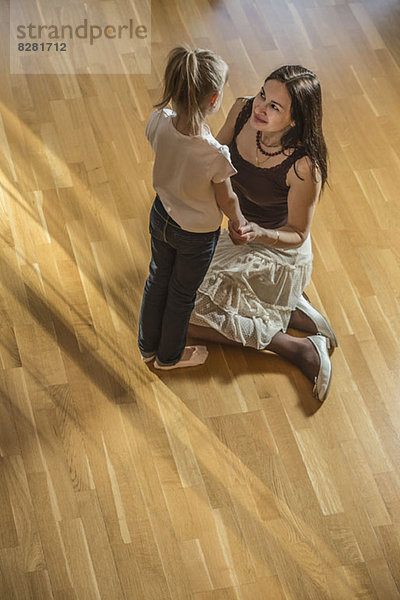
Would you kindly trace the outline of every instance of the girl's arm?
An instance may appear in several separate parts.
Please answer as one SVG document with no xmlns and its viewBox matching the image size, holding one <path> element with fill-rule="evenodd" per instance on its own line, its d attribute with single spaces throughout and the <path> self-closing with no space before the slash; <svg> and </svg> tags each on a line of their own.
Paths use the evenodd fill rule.
<svg viewBox="0 0 400 600">
<path fill-rule="evenodd" d="M 245 225 L 247 222 L 241 212 L 237 196 L 232 188 L 230 178 L 221 183 L 213 183 L 217 204 L 229 219 L 233 230 L 237 230 Z M 232 106 L 224 124 L 216 136 L 217 141 L 221 144 L 229 145 L 233 139 L 235 123 L 238 115 L 247 99 L 245 98 L 238 98 Z"/>
<path fill-rule="evenodd" d="M 232 187 L 230 177 L 221 183 L 213 183 L 216 201 L 218 205 L 231 222 L 234 230 L 238 230 L 246 225 L 247 222 L 240 209 L 238 198 Z"/>
<path fill-rule="evenodd" d="M 321 181 L 314 181 L 312 174 L 312 165 L 309 157 L 303 157 L 296 164 L 297 172 L 302 179 L 297 176 L 293 166 L 289 171 L 287 181 L 290 187 L 288 197 L 288 219 L 286 225 L 276 229 L 265 229 L 254 223 L 249 223 L 241 229 L 240 235 L 231 230 L 231 237 L 235 244 L 242 245 L 254 241 L 270 246 L 281 248 L 295 248 L 301 246 L 309 234 L 316 204 L 321 188 Z"/>
</svg>

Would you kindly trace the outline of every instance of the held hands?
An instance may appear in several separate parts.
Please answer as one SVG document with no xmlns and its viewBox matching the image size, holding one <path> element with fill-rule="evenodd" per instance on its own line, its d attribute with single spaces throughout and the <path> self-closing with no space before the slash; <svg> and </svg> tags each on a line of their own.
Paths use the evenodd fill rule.
<svg viewBox="0 0 400 600">
<path fill-rule="evenodd" d="M 238 223 L 230 221 L 229 219 L 228 224 L 229 234 L 232 241 L 235 245 L 244 245 L 249 242 L 253 241 L 259 236 L 261 228 L 254 222 L 247 222 L 243 225 L 239 225 Z"/>
</svg>

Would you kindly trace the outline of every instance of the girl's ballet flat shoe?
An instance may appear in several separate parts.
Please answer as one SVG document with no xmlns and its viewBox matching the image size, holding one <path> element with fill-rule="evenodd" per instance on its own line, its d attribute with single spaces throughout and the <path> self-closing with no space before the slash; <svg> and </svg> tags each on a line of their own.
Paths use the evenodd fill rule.
<svg viewBox="0 0 400 600">
<path fill-rule="evenodd" d="M 141 353 L 141 359 L 144 363 L 148 363 L 152 361 L 155 357 L 155 353 L 148 356 L 146 356 Z"/>
<path fill-rule="evenodd" d="M 154 356 L 143 356 L 142 354 L 142 361 L 145 362 L 150 362 L 155 359 L 155 354 L 152 355 Z"/>
<path fill-rule="evenodd" d="M 335 334 L 331 326 L 328 321 L 320 312 L 315 309 L 307 299 L 303 296 L 301 296 L 297 304 L 296 308 L 302 312 L 312 320 L 317 328 L 318 332 L 324 336 L 329 339 L 331 349 L 338 346 L 338 342 Z"/>
<path fill-rule="evenodd" d="M 320 366 L 318 374 L 314 379 L 313 394 L 320 402 L 323 402 L 327 397 L 329 391 L 332 375 L 332 367 L 328 352 L 329 344 L 329 339 L 319 334 L 311 336 L 307 336 L 314 346 L 320 358 Z"/>
<path fill-rule="evenodd" d="M 208 356 L 208 352 L 206 346 L 187 346 L 187 348 L 195 348 L 189 360 L 181 360 L 176 363 L 172 365 L 160 365 L 156 358 L 154 362 L 154 367 L 158 369 L 165 370 L 170 370 L 178 368 L 189 367 L 197 366 L 203 364 L 206 360 Z"/>
</svg>

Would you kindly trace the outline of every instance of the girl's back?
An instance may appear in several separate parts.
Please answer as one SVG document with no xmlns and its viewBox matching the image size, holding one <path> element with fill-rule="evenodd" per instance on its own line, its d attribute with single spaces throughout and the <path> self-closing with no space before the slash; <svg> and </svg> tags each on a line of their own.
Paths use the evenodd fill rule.
<svg viewBox="0 0 400 600">
<path fill-rule="evenodd" d="M 195 232 L 207 232 L 217 230 L 221 221 L 221 212 L 216 202 L 212 182 L 219 183 L 237 172 L 231 166 L 228 148 L 220 144 L 212 135 L 207 125 L 203 124 L 202 133 L 197 135 L 185 135 L 178 131 L 174 124 L 175 112 L 167 108 L 163 108 L 152 113 L 145 131 L 155 153 L 155 159 L 153 171 L 153 185 L 169 214 L 185 230 Z"/>
</svg>

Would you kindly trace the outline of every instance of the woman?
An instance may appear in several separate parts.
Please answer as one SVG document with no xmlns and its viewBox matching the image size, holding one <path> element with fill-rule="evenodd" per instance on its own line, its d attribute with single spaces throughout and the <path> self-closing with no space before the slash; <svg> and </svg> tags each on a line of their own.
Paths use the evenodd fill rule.
<svg viewBox="0 0 400 600">
<path fill-rule="evenodd" d="M 198 292 L 189 332 L 194 337 L 225 343 L 232 343 L 275 352 L 299 367 L 314 384 L 313 393 L 322 402 L 327 396 L 331 378 L 331 365 L 327 348 L 337 345 L 335 334 L 327 321 L 301 294 L 310 280 L 312 268 L 310 229 L 317 200 L 327 178 L 327 153 L 322 131 L 322 109 L 320 84 L 315 74 L 300 66 L 283 66 L 268 76 L 256 98 L 239 98 L 232 108 L 223 127 L 217 137 L 220 143 L 229 145 L 233 164 L 238 172 L 232 179 L 232 185 L 239 198 L 242 212 L 249 223 L 237 233 L 231 227 L 221 237 L 208 273 Z M 286 333 L 288 326 L 314 334 L 304 338 L 294 337 Z"/>
</svg>

